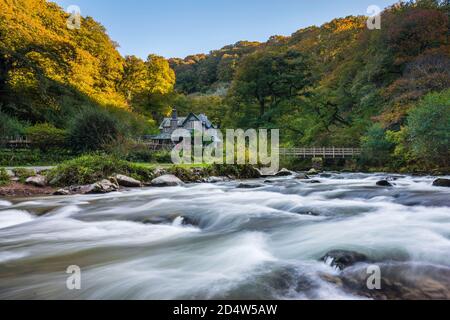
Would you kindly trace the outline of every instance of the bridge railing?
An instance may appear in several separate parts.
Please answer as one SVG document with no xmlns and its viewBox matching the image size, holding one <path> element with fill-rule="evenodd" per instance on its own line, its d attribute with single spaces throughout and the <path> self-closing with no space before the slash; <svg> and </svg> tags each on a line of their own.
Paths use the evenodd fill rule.
<svg viewBox="0 0 450 320">
<path fill-rule="evenodd" d="M 0 137 L 0 145 L 10 147 L 10 146 L 15 147 L 25 147 L 30 146 L 31 142 L 27 136 L 2 136 L 4 137 Z"/>
<path fill-rule="evenodd" d="M 361 148 L 333 147 L 311 147 L 307 148 L 280 148 L 280 156 L 291 156 L 307 158 L 312 157 L 335 158 L 357 157 L 361 155 Z"/>
</svg>

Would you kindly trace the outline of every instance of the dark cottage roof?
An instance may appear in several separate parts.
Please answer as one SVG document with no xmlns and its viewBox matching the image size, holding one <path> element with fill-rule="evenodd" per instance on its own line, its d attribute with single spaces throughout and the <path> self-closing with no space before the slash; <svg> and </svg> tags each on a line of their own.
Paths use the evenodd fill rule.
<svg viewBox="0 0 450 320">
<path fill-rule="evenodd" d="M 165 128 L 170 128 L 171 126 L 171 118 L 164 118 L 159 128 L 161 130 Z M 182 127 L 187 117 L 178 117 L 178 127 Z"/>
<path fill-rule="evenodd" d="M 171 133 L 162 133 L 160 134 L 155 136 L 151 136 L 151 139 L 154 140 L 171 140 Z"/>
<path fill-rule="evenodd" d="M 205 114 L 201 114 L 197 115 L 193 113 L 191 113 L 186 117 L 179 117 L 177 118 L 178 122 L 178 127 L 183 127 L 187 121 L 188 121 L 192 118 L 196 119 L 204 124 L 206 129 L 215 128 L 208 118 Z M 161 130 L 165 128 L 170 128 L 171 126 L 171 122 L 172 118 L 164 118 L 159 128 Z"/>
</svg>

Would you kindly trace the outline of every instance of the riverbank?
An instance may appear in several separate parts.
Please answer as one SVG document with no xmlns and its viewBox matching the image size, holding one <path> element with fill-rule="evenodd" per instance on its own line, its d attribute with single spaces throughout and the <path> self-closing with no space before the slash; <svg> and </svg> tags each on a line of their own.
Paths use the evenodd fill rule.
<svg viewBox="0 0 450 320">
<path fill-rule="evenodd" d="M 132 163 L 109 156 L 95 156 L 85 156 L 64 162 L 56 167 L 38 168 L 15 168 L 1 169 L 0 176 L 0 195 L 12 197 L 27 195 L 46 195 L 50 193 L 56 195 L 108 193 L 119 190 L 123 188 L 151 186 L 157 187 L 179 185 L 186 183 L 214 182 L 238 179 L 260 178 L 261 173 L 251 165 L 153 165 Z"/>
</svg>

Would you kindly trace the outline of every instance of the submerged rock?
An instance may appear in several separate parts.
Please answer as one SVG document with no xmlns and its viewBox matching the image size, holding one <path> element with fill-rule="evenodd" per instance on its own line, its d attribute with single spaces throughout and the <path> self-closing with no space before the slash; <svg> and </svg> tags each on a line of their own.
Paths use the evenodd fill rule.
<svg viewBox="0 0 450 320">
<path fill-rule="evenodd" d="M 355 264 L 361 262 L 365 262 L 369 259 L 364 255 L 356 252 L 343 250 L 334 250 L 329 252 L 323 257 L 320 259 L 332 267 L 336 267 L 342 270 Z"/>
<path fill-rule="evenodd" d="M 393 186 L 389 181 L 385 180 L 380 180 L 382 181 L 379 181 L 375 184 L 378 186 L 389 187 L 393 187 Z"/>
<path fill-rule="evenodd" d="M 37 176 L 30 177 L 26 179 L 25 183 L 29 185 L 32 185 L 38 187 L 44 187 L 47 185 L 47 181 L 46 177 L 39 175 L 35 175 Z"/>
<path fill-rule="evenodd" d="M 139 181 L 133 178 L 123 175 L 118 174 L 120 175 L 115 175 L 114 177 L 117 182 L 118 185 L 120 186 L 133 188 L 137 187 L 141 187 L 142 185 L 141 181 Z"/>
<path fill-rule="evenodd" d="M 259 184 L 242 183 L 237 186 L 238 189 L 253 189 L 263 187 L 265 186 L 261 184 Z"/>
<path fill-rule="evenodd" d="M 151 186 L 158 187 L 163 187 L 178 186 L 183 184 L 183 183 L 180 179 L 173 175 L 164 175 L 162 176 L 157 178 L 151 181 Z"/>
<path fill-rule="evenodd" d="M 295 179 L 304 180 L 310 179 L 308 175 L 304 173 L 298 173 L 295 178 Z"/>
<path fill-rule="evenodd" d="M 89 187 L 85 192 L 85 193 L 90 194 L 101 194 L 113 192 L 118 190 L 120 186 L 108 180 L 104 179 L 105 180 L 100 181 L 89 186 Z"/>
<path fill-rule="evenodd" d="M 308 181 L 304 181 L 303 183 L 315 184 L 319 184 L 322 183 L 318 180 L 306 180 Z"/>
<path fill-rule="evenodd" d="M 450 270 L 446 267 L 424 264 L 390 262 L 388 263 L 376 263 L 380 268 L 381 273 L 380 284 L 380 289 L 374 290 L 368 288 L 367 283 L 368 277 L 367 268 L 364 266 L 346 269 L 340 275 L 321 275 L 322 279 L 328 282 L 333 283 L 350 293 L 356 294 L 360 296 L 378 300 L 445 300 L 450 299 Z"/>
<path fill-rule="evenodd" d="M 450 179 L 445 179 L 442 178 L 438 179 L 433 182 L 433 186 L 440 187 L 450 187 Z"/>
</svg>

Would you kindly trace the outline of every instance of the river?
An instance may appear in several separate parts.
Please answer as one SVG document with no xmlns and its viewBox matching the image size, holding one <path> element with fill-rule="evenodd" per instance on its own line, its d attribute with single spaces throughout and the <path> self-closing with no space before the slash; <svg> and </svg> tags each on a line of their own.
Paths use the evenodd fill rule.
<svg viewBox="0 0 450 320">
<path fill-rule="evenodd" d="M 239 182 L 226 182 L 215 184 L 194 184 L 181 187 L 135 189 L 104 195 L 88 195 L 15 199 L 0 199 L 0 299 L 368 299 L 450 298 L 450 189 L 431 186 L 434 177 L 391 176 L 393 188 L 375 186 L 378 179 L 387 178 L 387 174 L 331 173 L 314 178 L 321 183 L 309 183 L 289 177 L 249 181 L 255 188 L 238 188 Z M 354 264 L 341 271 L 320 259 L 330 250 L 350 250 L 365 255 L 369 261 Z M 368 265 L 381 267 L 382 289 L 373 291 L 365 289 Z M 73 264 L 81 268 L 81 290 L 67 290 L 67 268 Z"/>
</svg>

